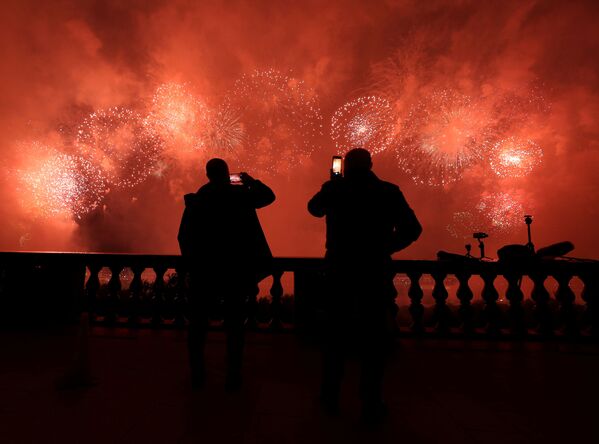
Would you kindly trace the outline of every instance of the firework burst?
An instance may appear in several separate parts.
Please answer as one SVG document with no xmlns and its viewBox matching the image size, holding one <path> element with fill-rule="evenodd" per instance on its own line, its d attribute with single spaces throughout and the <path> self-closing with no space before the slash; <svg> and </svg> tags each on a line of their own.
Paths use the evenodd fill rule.
<svg viewBox="0 0 599 444">
<path fill-rule="evenodd" d="M 153 129 L 144 124 L 143 120 L 139 114 L 126 108 L 114 107 L 104 110 L 99 110 L 89 115 L 80 126 L 78 130 L 76 144 L 82 154 L 102 167 L 105 172 L 109 184 L 120 187 L 129 188 L 140 184 L 155 168 L 162 149 L 162 140 Z"/>
<path fill-rule="evenodd" d="M 442 186 L 460 179 L 464 170 L 469 166 L 485 158 L 495 137 L 495 133 L 489 113 L 480 105 L 471 98 L 449 90 L 442 90 L 433 94 L 413 107 L 406 118 L 396 146 L 396 155 L 399 166 L 417 183 L 435 186 Z"/>
<path fill-rule="evenodd" d="M 505 178 L 517 178 L 526 176 L 537 166 L 541 163 L 543 152 L 539 145 L 531 140 L 522 140 L 515 137 L 510 137 L 500 141 L 495 144 L 489 160 L 490 165 L 496 175 Z"/>
<path fill-rule="evenodd" d="M 208 130 L 211 121 L 209 108 L 203 101 L 191 93 L 186 85 L 175 83 L 167 83 L 159 85 L 153 96 L 150 111 L 144 122 L 146 126 L 161 137 L 165 142 L 169 150 L 173 151 L 188 150 L 186 151 L 199 150 L 205 148 L 205 140 L 204 136 Z"/>
<path fill-rule="evenodd" d="M 204 137 L 207 146 L 218 152 L 232 153 L 238 147 L 243 145 L 245 141 L 245 129 L 243 124 L 241 123 L 239 114 L 227 107 L 221 107 L 213 113 L 209 126 Z"/>
<path fill-rule="evenodd" d="M 497 238 L 503 238 L 508 236 L 523 224 L 523 216 L 533 210 L 530 203 L 518 192 L 485 192 L 466 210 L 454 212 L 451 223 L 446 228 L 453 237 L 471 238 L 473 232 L 484 231 Z"/>
<path fill-rule="evenodd" d="M 315 143 L 322 134 L 322 118 L 315 93 L 307 87 L 302 81 L 288 77 L 273 69 L 262 71 L 257 70 L 237 80 L 234 88 L 225 101 L 225 108 L 239 119 L 235 124 L 235 134 L 241 134 L 241 129 L 245 135 L 243 139 L 243 152 L 239 153 L 242 160 L 257 170 L 273 173 L 285 171 L 301 162 L 313 152 Z"/>
<path fill-rule="evenodd" d="M 395 136 L 394 132 L 396 119 L 391 106 L 387 100 L 376 96 L 365 96 L 346 103 L 336 110 L 331 119 L 331 136 L 339 153 L 346 153 L 350 148 L 360 147 L 365 148 L 375 155 L 387 149 Z"/>
<path fill-rule="evenodd" d="M 535 119 L 541 115 L 544 119 L 551 110 L 551 105 L 546 99 L 540 86 L 534 85 L 527 88 L 505 91 L 497 91 L 493 97 L 494 101 L 493 108 L 498 132 L 505 135 L 513 133 L 517 130 L 520 131 L 534 123 Z"/>
<path fill-rule="evenodd" d="M 69 155 L 38 142 L 34 142 L 21 145 L 21 151 L 26 157 L 26 166 L 15 171 L 17 179 L 18 188 L 23 207 L 37 217 L 80 217 L 98 206 L 106 191 L 105 181 L 101 170 L 88 160 L 82 157 Z"/>
<path fill-rule="evenodd" d="M 467 211 L 458 211 L 453 213 L 451 221 L 446 228 L 452 237 L 466 239 L 471 238 L 473 233 L 476 232 L 483 231 L 488 228 L 484 221 L 476 211 Z"/>
<path fill-rule="evenodd" d="M 494 193 L 484 194 L 476 206 L 476 210 L 484 216 L 489 223 L 491 232 L 503 235 L 507 235 L 517 226 L 521 224 L 523 215 L 525 214 L 525 209 L 521 199 L 510 193 L 502 192 Z"/>
</svg>

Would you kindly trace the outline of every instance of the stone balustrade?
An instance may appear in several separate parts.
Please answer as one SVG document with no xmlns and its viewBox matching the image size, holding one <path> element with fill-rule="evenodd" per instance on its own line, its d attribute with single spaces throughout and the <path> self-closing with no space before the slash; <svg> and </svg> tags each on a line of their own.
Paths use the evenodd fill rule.
<svg viewBox="0 0 599 444">
<path fill-rule="evenodd" d="M 466 263 L 420 260 L 395 260 L 393 264 L 394 270 L 401 278 L 399 297 L 396 302 L 409 314 L 409 323 L 399 316 L 397 325 L 399 334 L 469 337 L 516 338 L 599 338 L 599 264 L 594 262 L 578 262 L 559 260 L 509 266 L 494 262 Z M 0 254 L 0 323 L 16 323 L 29 317 L 28 313 L 38 312 L 37 320 L 50 317 L 62 319 L 86 310 L 93 322 L 111 326 L 177 328 L 186 325 L 187 274 L 181 257 L 172 255 L 97 254 L 91 253 L 37 253 L 11 252 Z M 266 297 L 260 298 L 258 294 L 248 302 L 248 328 L 273 331 L 314 331 L 324 320 L 322 314 L 322 299 L 326 298 L 323 260 L 318 258 L 275 258 L 275 273 L 270 277 Z M 576 278 L 582 283 L 578 293 L 572 289 L 571 281 Z M 217 302 L 213 315 L 215 327 L 220 325 Z M 523 279 L 528 279 L 530 290 L 526 291 Z M 548 288 L 547 281 L 551 278 L 555 288 Z M 426 295 L 430 300 L 430 304 L 423 303 Z M 500 278 L 504 285 L 496 284 Z"/>
</svg>

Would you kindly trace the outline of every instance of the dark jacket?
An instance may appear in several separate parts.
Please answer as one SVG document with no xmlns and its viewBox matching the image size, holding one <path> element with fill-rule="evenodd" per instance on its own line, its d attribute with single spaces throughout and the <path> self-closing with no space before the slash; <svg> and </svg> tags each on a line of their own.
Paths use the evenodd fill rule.
<svg viewBox="0 0 599 444">
<path fill-rule="evenodd" d="M 271 273 L 272 255 L 255 210 L 267 206 L 275 200 L 275 196 L 271 189 L 258 180 L 253 180 L 249 184 L 239 185 L 209 183 L 201 187 L 196 194 L 185 194 L 185 207 L 179 230 L 178 239 L 181 253 L 190 265 L 200 272 L 211 273 L 246 272 L 255 276 L 258 281 Z"/>
<path fill-rule="evenodd" d="M 333 260 L 366 262 L 371 260 L 388 259 L 392 253 L 407 247 L 421 235 L 422 228 L 413 211 L 408 204 L 398 186 L 379 179 L 372 171 L 354 178 L 339 178 L 326 182 L 321 189 L 308 203 L 308 212 L 317 217 L 326 216 L 327 229 L 326 234 L 326 257 Z"/>
</svg>

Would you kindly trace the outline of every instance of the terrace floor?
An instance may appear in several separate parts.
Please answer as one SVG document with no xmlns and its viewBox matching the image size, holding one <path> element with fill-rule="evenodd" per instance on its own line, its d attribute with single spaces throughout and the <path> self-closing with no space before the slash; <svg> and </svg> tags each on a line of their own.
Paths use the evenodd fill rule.
<svg viewBox="0 0 599 444">
<path fill-rule="evenodd" d="M 244 389 L 238 394 L 226 394 L 223 389 L 224 335 L 212 332 L 206 352 L 211 360 L 208 387 L 198 392 L 190 391 L 183 331 L 128 330 L 93 327 L 89 337 L 89 354 L 97 385 L 83 390 L 59 391 L 54 383 L 62 374 L 74 350 L 74 338 L 65 331 L 0 332 L 0 443 L 222 443 L 351 443 L 355 442 L 446 443 L 502 443 L 599 442 L 599 428 L 594 426 L 599 412 L 599 345 L 412 339 L 399 339 L 388 372 L 385 395 L 391 412 L 386 422 L 374 428 L 361 424 L 356 393 L 357 367 L 350 363 L 344 388 L 343 410 L 338 418 L 329 418 L 320 411 L 316 398 L 319 376 L 319 353 L 317 347 L 302 343 L 294 334 L 249 334 L 247 346 Z"/>
</svg>

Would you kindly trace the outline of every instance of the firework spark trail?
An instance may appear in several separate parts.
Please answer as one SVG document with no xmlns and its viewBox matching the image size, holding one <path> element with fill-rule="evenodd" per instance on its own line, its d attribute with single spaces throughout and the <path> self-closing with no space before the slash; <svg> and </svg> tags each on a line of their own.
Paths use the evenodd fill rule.
<svg viewBox="0 0 599 444">
<path fill-rule="evenodd" d="M 518 197 L 510 193 L 502 192 L 486 194 L 482 196 L 475 208 L 484 215 L 490 224 L 490 232 L 505 235 L 510 233 L 514 228 L 520 224 L 525 213 L 524 205 Z"/>
<path fill-rule="evenodd" d="M 540 85 L 533 85 L 528 88 L 509 91 L 498 91 L 489 99 L 493 101 L 493 110 L 495 122 L 498 133 L 508 137 L 516 131 L 520 132 L 531 124 L 536 116 L 545 116 L 551 111 L 551 104 L 547 102 Z"/>
<path fill-rule="evenodd" d="M 479 162 L 486 157 L 496 136 L 491 117 L 485 108 L 471 98 L 449 90 L 439 90 L 412 107 L 404 123 L 397 140 L 395 152 L 398 164 L 416 183 L 434 186 L 442 186 L 460 179 L 464 170 L 471 165 Z"/>
<path fill-rule="evenodd" d="M 454 237 L 470 238 L 475 231 L 483 231 L 497 238 L 503 238 L 511 234 L 523 224 L 523 216 L 532 210 L 530 204 L 517 192 L 484 192 L 479 198 L 469 209 L 454 212 L 451 223 L 447 227 L 447 231 Z"/>
<path fill-rule="evenodd" d="M 23 207 L 37 217 L 79 217 L 96 208 L 101 201 L 106 191 L 106 187 L 102 171 L 87 159 L 63 153 L 53 148 L 37 142 L 21 145 L 22 152 L 27 156 L 26 166 L 16 171 L 18 187 L 22 201 Z"/>
<path fill-rule="evenodd" d="M 455 238 L 465 238 L 463 239 L 471 238 L 474 232 L 483 231 L 486 229 L 485 224 L 481 219 L 478 214 L 474 213 L 471 211 L 466 210 L 464 211 L 458 211 L 453 213 L 451 221 L 446 228 L 450 235 Z"/>
<path fill-rule="evenodd" d="M 239 117 L 239 122 L 245 133 L 243 152 L 239 153 L 241 158 L 256 170 L 272 173 L 283 172 L 300 163 L 313 152 L 317 140 L 322 134 L 322 118 L 315 93 L 306 86 L 303 81 L 291 78 L 273 69 L 263 71 L 257 70 L 238 79 L 232 91 L 225 100 L 225 107 Z"/>
<path fill-rule="evenodd" d="M 205 135 L 211 123 L 211 113 L 209 108 L 202 100 L 191 93 L 185 84 L 171 83 L 165 83 L 158 86 L 154 94 L 148 115 L 143 122 L 149 130 L 154 132 L 164 139 L 168 150 L 175 152 L 182 150 L 202 150 L 205 146 Z"/>
<path fill-rule="evenodd" d="M 233 110 L 225 106 L 222 106 L 212 113 L 209 126 L 204 137 L 206 145 L 217 152 L 235 153 L 235 148 L 243 145 L 246 137 L 244 126 L 240 120 L 240 115 Z"/>
<path fill-rule="evenodd" d="M 536 167 L 541 163 L 543 154 L 541 147 L 532 140 L 524 140 L 514 137 L 509 137 L 496 143 L 489 158 L 489 162 L 491 167 L 497 176 L 504 178 L 518 178 L 526 176 Z"/>
<path fill-rule="evenodd" d="M 364 96 L 348 102 L 337 109 L 331 119 L 331 136 L 339 153 L 344 154 L 350 149 L 360 147 L 367 149 L 374 155 L 385 151 L 393 140 L 396 118 L 390 104 L 386 99 L 375 96 Z"/>
<path fill-rule="evenodd" d="M 114 107 L 103 110 L 99 110 L 89 115 L 79 127 L 76 144 L 82 155 L 101 166 L 105 173 L 109 184 L 125 188 L 130 188 L 143 182 L 156 166 L 162 149 L 162 140 L 157 133 L 147 126 L 139 114 L 126 108 Z"/>
</svg>

